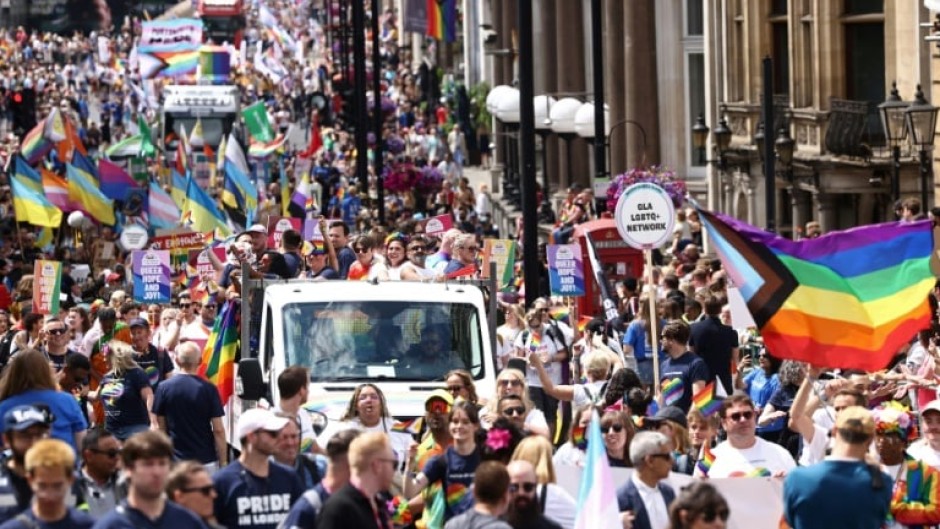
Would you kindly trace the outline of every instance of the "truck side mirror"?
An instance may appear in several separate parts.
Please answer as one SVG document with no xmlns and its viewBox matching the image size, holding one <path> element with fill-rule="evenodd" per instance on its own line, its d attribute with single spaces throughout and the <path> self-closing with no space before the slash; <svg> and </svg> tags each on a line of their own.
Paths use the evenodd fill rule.
<svg viewBox="0 0 940 529">
<path fill-rule="evenodd" d="M 243 400 L 259 400 L 266 396 L 267 391 L 259 361 L 255 358 L 246 358 L 240 360 L 236 385 L 236 394 Z"/>
</svg>

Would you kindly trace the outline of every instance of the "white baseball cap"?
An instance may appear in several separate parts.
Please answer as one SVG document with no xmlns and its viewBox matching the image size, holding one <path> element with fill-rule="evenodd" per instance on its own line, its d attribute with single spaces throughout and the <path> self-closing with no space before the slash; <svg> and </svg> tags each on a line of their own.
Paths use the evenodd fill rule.
<svg viewBox="0 0 940 529">
<path fill-rule="evenodd" d="M 940 412 L 940 399 L 934 400 L 929 403 L 920 411 L 922 417 L 927 411 L 931 411 Z"/>
<path fill-rule="evenodd" d="M 276 432 L 284 428 L 289 421 L 289 418 L 279 417 L 269 410 L 258 408 L 252 408 L 242 413 L 237 422 L 236 431 L 239 440 L 250 434 L 262 430 L 272 432 Z"/>
</svg>

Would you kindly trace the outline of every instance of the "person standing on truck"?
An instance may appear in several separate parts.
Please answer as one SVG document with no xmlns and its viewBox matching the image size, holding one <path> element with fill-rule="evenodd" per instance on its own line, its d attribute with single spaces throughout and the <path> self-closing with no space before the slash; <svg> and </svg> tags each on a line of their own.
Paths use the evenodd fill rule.
<svg viewBox="0 0 940 529">
<path fill-rule="evenodd" d="M 242 452 L 239 458 L 217 473 L 213 479 L 218 496 L 215 501 L 215 513 L 217 521 L 227 529 L 275 529 L 280 522 L 285 519 L 292 505 L 303 493 L 303 487 L 293 470 L 269 459 L 274 453 L 279 433 L 287 424 L 290 419 L 279 417 L 269 410 L 254 408 L 243 412 L 238 420 L 235 432 L 241 443 Z"/>
<path fill-rule="evenodd" d="M 356 261 L 356 253 L 348 246 L 349 226 L 341 220 L 331 220 L 328 226 L 328 236 L 336 252 L 339 265 L 339 270 L 337 270 L 341 279 L 346 279 L 351 265 Z"/>
</svg>

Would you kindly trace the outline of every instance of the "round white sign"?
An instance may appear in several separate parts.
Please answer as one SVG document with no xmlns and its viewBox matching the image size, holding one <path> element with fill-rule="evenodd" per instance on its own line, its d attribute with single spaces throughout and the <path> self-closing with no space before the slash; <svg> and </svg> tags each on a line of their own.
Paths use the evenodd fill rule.
<svg viewBox="0 0 940 529">
<path fill-rule="evenodd" d="M 675 221 L 675 209 L 671 198 L 663 188 L 651 183 L 637 183 L 626 188 L 618 200 L 615 213 L 615 221 L 618 231 L 625 242 L 632 247 L 643 250 L 650 250 L 661 246 L 671 240 Z"/>
<path fill-rule="evenodd" d="M 148 234 L 146 229 L 137 224 L 131 224 L 124 227 L 120 235 L 120 242 L 122 247 L 128 250 L 139 250 L 144 248 L 148 241 Z"/>
</svg>

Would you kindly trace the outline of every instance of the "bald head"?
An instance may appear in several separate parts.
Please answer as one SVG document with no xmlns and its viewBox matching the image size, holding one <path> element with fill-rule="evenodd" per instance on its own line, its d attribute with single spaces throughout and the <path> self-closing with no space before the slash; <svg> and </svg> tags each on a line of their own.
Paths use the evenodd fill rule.
<svg viewBox="0 0 940 529">
<path fill-rule="evenodd" d="M 507 470 L 510 476 L 511 483 L 532 482 L 537 482 L 537 478 L 534 467 L 529 461 L 519 460 L 514 460 L 507 465 Z"/>
<path fill-rule="evenodd" d="M 202 358 L 202 354 L 197 344 L 193 342 L 182 342 L 177 348 L 177 362 L 182 369 L 187 371 L 194 370 L 199 367 Z"/>
</svg>

